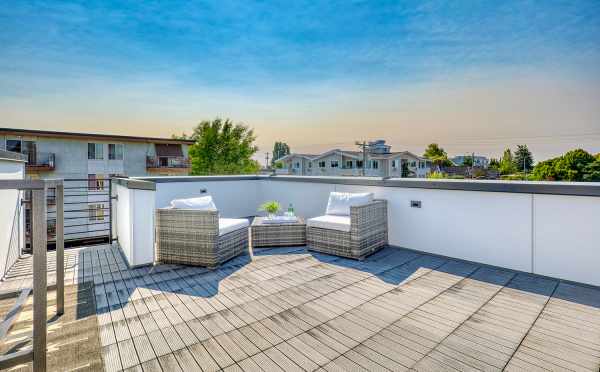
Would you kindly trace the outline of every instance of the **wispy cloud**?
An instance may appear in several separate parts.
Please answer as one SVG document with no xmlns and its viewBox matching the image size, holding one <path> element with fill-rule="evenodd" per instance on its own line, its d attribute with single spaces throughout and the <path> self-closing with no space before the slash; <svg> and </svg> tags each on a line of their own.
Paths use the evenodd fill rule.
<svg viewBox="0 0 600 372">
<path fill-rule="evenodd" d="M 305 1 L 289 2 L 266 1 L 170 2 L 40 1 L 11 2 L 0 8 L 0 124 L 11 126 L 122 132 L 124 122 L 131 123 L 134 131 L 164 135 L 184 130 L 200 119 L 223 115 L 256 125 L 263 148 L 274 138 L 284 138 L 298 146 L 308 145 L 316 127 L 334 143 L 349 136 L 388 137 L 405 146 L 432 138 L 450 141 L 455 137 L 478 129 L 512 136 L 523 135 L 523 125 L 530 131 L 552 132 L 554 127 L 577 130 L 600 130 L 596 112 L 587 105 L 600 97 L 594 86 L 600 79 L 600 1 L 490 1 L 468 2 L 424 1 Z M 539 82 L 571 89 L 554 94 Z M 339 127 L 352 128 L 347 136 Z M 535 99 L 526 94 L 544 95 Z"/>
</svg>

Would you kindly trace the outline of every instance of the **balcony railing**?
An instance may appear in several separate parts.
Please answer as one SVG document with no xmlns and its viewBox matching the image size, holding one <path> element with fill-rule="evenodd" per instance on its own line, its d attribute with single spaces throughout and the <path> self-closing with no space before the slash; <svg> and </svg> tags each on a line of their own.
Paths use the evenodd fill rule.
<svg viewBox="0 0 600 372">
<path fill-rule="evenodd" d="M 55 153 L 37 152 L 25 152 L 23 153 L 27 158 L 27 165 L 26 163 L 27 170 L 55 170 Z"/>
<path fill-rule="evenodd" d="M 190 168 L 190 162 L 188 158 L 182 157 L 174 157 L 148 156 L 146 162 L 146 167 L 149 168 Z"/>
</svg>

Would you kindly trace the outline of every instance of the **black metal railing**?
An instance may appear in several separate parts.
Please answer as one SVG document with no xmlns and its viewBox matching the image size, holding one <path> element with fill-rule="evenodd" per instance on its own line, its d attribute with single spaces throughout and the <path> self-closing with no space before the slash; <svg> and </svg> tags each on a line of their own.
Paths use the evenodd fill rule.
<svg viewBox="0 0 600 372">
<path fill-rule="evenodd" d="M 111 202 L 112 184 L 110 178 L 102 179 L 82 179 L 67 179 L 63 180 L 64 188 L 64 237 L 66 246 L 74 246 L 96 242 L 111 242 L 112 210 Z M 47 195 L 48 214 L 47 227 L 47 239 L 51 248 L 56 240 L 56 198 L 54 189 L 49 187 Z M 29 204 L 30 196 L 26 194 L 25 201 L 26 207 L 25 211 L 26 243 L 26 250 L 30 245 L 30 240 L 32 228 L 31 223 L 31 214 Z"/>
<path fill-rule="evenodd" d="M 188 158 L 182 157 L 170 157 L 152 156 L 148 156 L 146 160 L 146 167 L 149 168 L 190 168 L 190 162 Z"/>
<path fill-rule="evenodd" d="M 55 166 L 55 154 L 53 153 L 41 152 L 34 151 L 30 152 L 22 152 L 27 158 L 27 163 L 26 165 L 28 169 L 42 168 L 50 170 L 54 170 Z"/>
</svg>

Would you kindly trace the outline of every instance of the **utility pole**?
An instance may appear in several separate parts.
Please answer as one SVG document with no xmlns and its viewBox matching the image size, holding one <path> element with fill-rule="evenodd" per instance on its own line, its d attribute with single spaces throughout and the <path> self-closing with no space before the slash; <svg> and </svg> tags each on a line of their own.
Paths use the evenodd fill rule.
<svg viewBox="0 0 600 372">
<path fill-rule="evenodd" d="M 269 161 L 269 152 L 266 152 L 265 159 L 266 157 L 266 168 L 268 169 L 270 168 Z"/>
<path fill-rule="evenodd" d="M 367 150 L 368 146 L 365 140 L 361 142 L 356 140 L 355 145 L 361 147 L 363 155 L 363 164 L 361 173 L 363 177 L 366 175 L 365 169 L 367 165 Z"/>
</svg>

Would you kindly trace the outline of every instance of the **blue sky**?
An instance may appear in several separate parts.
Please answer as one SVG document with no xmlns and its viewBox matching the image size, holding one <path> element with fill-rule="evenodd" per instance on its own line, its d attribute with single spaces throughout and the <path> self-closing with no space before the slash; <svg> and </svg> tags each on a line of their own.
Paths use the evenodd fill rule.
<svg viewBox="0 0 600 372">
<path fill-rule="evenodd" d="M 435 140 L 457 152 L 468 151 L 478 139 L 492 141 L 494 146 L 480 147 L 477 151 L 494 152 L 506 142 L 531 140 L 545 156 L 576 144 L 600 151 L 600 112 L 593 104 L 600 101 L 600 1 L 222 1 L 208 2 L 174 1 L 120 2 L 98 1 L 65 2 L 51 1 L 14 1 L 0 8 L 0 126 L 153 135 L 166 135 L 187 130 L 200 120 L 222 115 L 254 126 L 264 151 L 280 138 L 300 150 L 353 143 L 354 137 L 385 137 L 396 146 L 413 149 Z M 318 129 L 323 131 L 316 139 L 312 134 Z"/>
</svg>

